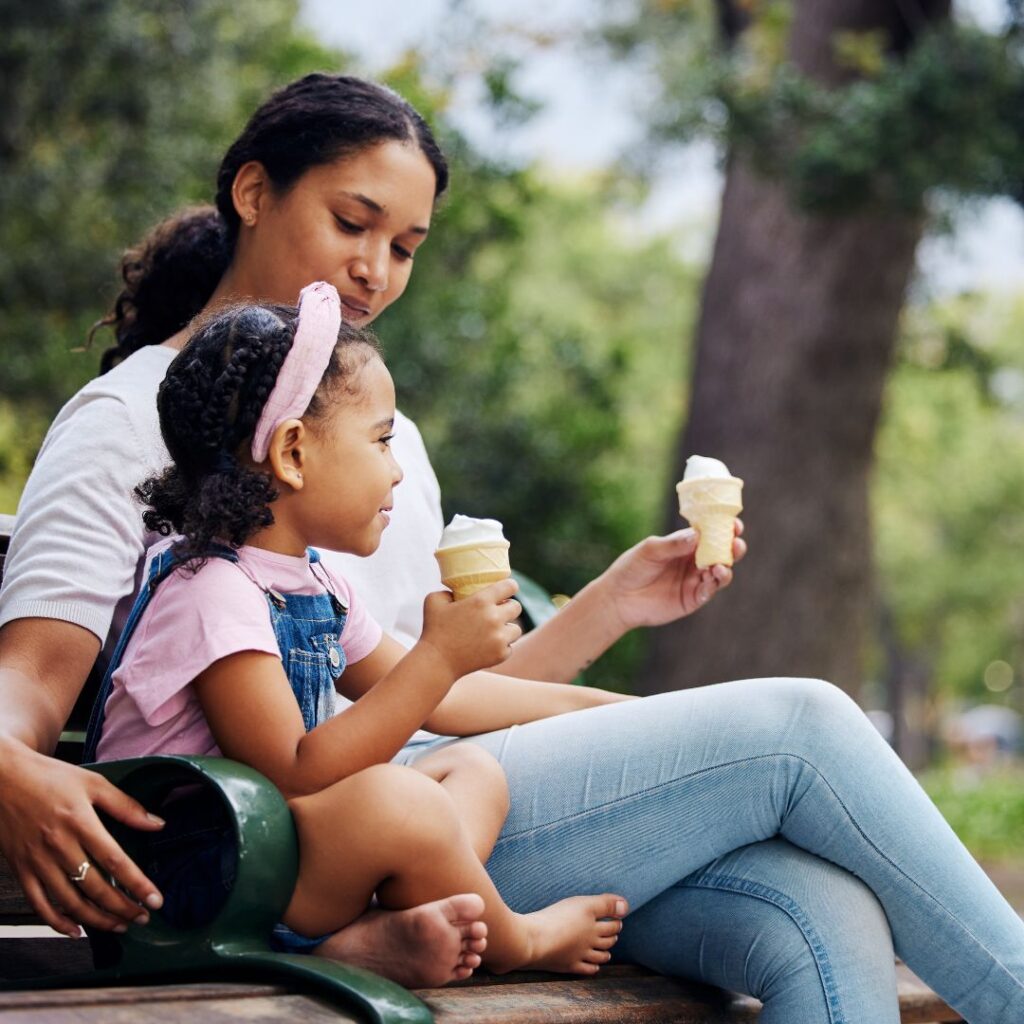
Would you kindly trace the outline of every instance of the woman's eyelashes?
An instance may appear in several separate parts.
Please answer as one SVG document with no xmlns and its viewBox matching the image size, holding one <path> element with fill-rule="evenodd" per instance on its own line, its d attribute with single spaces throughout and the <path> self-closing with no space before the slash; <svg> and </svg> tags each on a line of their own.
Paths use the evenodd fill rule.
<svg viewBox="0 0 1024 1024">
<path fill-rule="evenodd" d="M 334 219 L 341 230 L 348 234 L 355 235 L 359 235 L 364 233 L 368 230 L 367 226 L 350 220 L 335 213 Z M 414 260 L 414 252 L 404 246 L 394 242 L 391 247 L 393 253 L 402 261 L 410 260 Z"/>
<path fill-rule="evenodd" d="M 339 227 L 347 233 L 354 234 L 360 234 L 366 230 L 365 226 L 349 220 L 339 215 L 335 214 L 335 220 Z"/>
<path fill-rule="evenodd" d="M 391 441 L 393 440 L 394 434 L 390 433 L 383 436 L 378 439 L 378 443 L 382 444 L 386 447 L 390 447 Z"/>
</svg>

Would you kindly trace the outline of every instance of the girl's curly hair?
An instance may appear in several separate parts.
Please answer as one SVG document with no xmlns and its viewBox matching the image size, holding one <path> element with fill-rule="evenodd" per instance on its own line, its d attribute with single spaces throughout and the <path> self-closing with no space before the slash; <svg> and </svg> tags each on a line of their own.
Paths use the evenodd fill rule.
<svg viewBox="0 0 1024 1024">
<path fill-rule="evenodd" d="M 201 561 L 215 542 L 240 547 L 254 532 L 275 522 L 270 506 L 279 495 L 271 475 L 251 465 L 247 453 L 257 422 L 294 338 L 298 312 L 294 307 L 271 304 L 245 304 L 212 315 L 174 359 L 158 391 L 157 404 L 162 435 L 173 462 L 162 474 L 145 480 L 134 491 L 147 507 L 143 517 L 146 527 L 166 536 L 174 532 L 184 537 L 178 549 L 183 556 Z M 336 347 L 304 417 L 314 421 L 323 418 L 338 392 L 357 393 L 352 378 L 380 349 L 372 333 L 342 322 Z"/>
</svg>

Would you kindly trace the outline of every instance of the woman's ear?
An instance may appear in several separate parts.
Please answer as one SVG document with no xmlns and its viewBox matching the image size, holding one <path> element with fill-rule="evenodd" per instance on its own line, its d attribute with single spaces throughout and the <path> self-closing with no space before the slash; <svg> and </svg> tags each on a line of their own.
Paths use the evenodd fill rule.
<svg viewBox="0 0 1024 1024">
<path fill-rule="evenodd" d="M 269 187 L 269 178 L 263 165 L 258 161 L 249 161 L 241 166 L 237 172 L 232 187 L 232 198 L 235 209 L 242 223 L 250 227 L 256 224 Z"/>
<path fill-rule="evenodd" d="M 304 485 L 303 473 L 307 459 L 306 447 L 309 440 L 309 434 L 301 420 L 293 418 L 284 421 L 276 427 L 271 437 L 268 452 L 268 457 L 273 475 L 279 481 L 296 491 L 301 490 Z"/>
</svg>

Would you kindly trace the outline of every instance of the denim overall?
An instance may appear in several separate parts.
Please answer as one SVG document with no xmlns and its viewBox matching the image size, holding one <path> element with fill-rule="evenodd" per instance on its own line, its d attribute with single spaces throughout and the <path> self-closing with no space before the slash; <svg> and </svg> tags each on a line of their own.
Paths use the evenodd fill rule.
<svg viewBox="0 0 1024 1024">
<path fill-rule="evenodd" d="M 234 882 L 235 856 L 233 831 L 218 800 L 202 793 L 190 793 L 159 808 L 167 823 L 150 845 L 150 859 L 140 866 L 165 894 L 164 915 L 177 926 L 193 927 L 211 920 Z M 264 593 L 283 664 L 308 732 L 333 715 L 336 682 L 347 664 L 340 639 L 347 617 L 347 606 L 334 592 L 325 575 L 313 568 L 320 560 L 318 552 L 308 548 L 311 569 L 324 586 L 325 594 L 309 595 L 282 594 L 258 582 L 241 565 L 234 549 L 217 545 L 205 554 L 233 562 Z M 159 584 L 188 560 L 178 556 L 171 547 L 155 557 L 116 646 L 92 710 L 85 743 L 84 762 L 95 761 L 114 673 L 121 663 L 127 645 Z M 303 937 L 282 924 L 276 926 L 271 945 L 284 952 L 308 952 L 327 937 Z"/>
</svg>

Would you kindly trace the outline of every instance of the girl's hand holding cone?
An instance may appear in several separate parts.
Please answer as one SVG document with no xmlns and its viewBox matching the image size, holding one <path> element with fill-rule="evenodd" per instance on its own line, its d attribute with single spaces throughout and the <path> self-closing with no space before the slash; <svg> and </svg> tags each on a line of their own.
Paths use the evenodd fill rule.
<svg viewBox="0 0 1024 1024">
<path fill-rule="evenodd" d="M 489 585 L 458 602 L 449 591 L 429 594 L 424 603 L 424 627 L 420 642 L 432 645 L 449 665 L 455 679 L 474 671 L 489 668 L 502 662 L 509 656 L 511 644 L 522 634 L 516 621 L 523 610 L 514 597 L 519 585 L 511 577 Z"/>
</svg>

